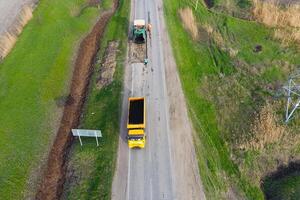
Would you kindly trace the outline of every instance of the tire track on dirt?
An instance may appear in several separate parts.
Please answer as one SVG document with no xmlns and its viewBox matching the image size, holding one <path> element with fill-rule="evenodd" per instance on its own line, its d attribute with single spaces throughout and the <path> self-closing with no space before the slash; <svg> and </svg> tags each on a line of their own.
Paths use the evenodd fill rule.
<svg viewBox="0 0 300 200">
<path fill-rule="evenodd" d="M 70 91 L 70 93 L 64 109 L 63 115 L 60 126 L 48 157 L 47 166 L 43 178 L 36 195 L 36 200 L 48 200 L 59 199 L 63 191 L 63 185 L 65 181 L 66 165 L 66 160 L 72 141 L 71 129 L 77 127 L 80 121 L 80 117 L 86 96 L 91 75 L 93 71 L 93 66 L 94 58 L 99 48 L 100 40 L 104 32 L 108 22 L 115 12 L 119 4 L 119 0 L 114 0 L 113 7 L 110 11 L 104 11 L 90 33 L 81 42 L 74 68 Z"/>
</svg>

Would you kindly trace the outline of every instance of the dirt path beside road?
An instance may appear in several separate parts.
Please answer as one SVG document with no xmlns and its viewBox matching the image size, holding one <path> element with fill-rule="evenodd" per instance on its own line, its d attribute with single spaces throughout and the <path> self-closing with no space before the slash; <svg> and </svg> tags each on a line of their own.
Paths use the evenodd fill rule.
<svg viewBox="0 0 300 200">
<path fill-rule="evenodd" d="M 106 25 L 118 6 L 118 0 L 114 0 L 114 5 L 112 10 L 103 12 L 100 18 L 92 30 L 81 43 L 79 49 L 77 58 L 75 63 L 69 96 L 65 106 L 63 115 L 59 129 L 56 138 L 49 154 L 47 168 L 45 172 L 44 177 L 37 192 L 36 199 L 41 200 L 48 200 L 59 199 L 63 191 L 63 185 L 65 181 L 66 165 L 66 158 L 72 141 L 71 130 L 79 125 L 80 117 L 88 88 L 89 82 L 93 69 L 93 64 L 94 58 L 99 48 L 100 40 L 105 30 Z"/>
</svg>

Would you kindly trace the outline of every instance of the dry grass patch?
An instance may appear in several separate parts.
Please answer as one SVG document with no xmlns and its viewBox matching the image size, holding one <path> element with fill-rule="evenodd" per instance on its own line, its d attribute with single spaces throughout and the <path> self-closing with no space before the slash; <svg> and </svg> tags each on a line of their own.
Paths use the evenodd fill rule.
<svg viewBox="0 0 300 200">
<path fill-rule="evenodd" d="M 202 26 L 206 31 L 208 34 L 218 46 L 220 49 L 228 53 L 232 59 L 234 56 L 235 58 L 239 51 L 240 50 L 232 48 L 228 42 L 228 41 L 226 42 L 219 30 L 214 28 L 211 25 L 207 24 L 202 25 Z"/>
<path fill-rule="evenodd" d="M 274 37 L 282 41 L 283 45 L 287 45 L 293 42 L 297 42 L 300 43 L 300 5 L 296 4 L 288 5 L 284 7 L 280 6 L 276 1 L 269 1 L 253 0 L 253 14 L 256 19 L 260 22 L 270 27 L 274 27 L 276 28 L 274 32 Z"/>
<path fill-rule="evenodd" d="M 203 27 L 211 37 L 211 38 L 215 39 L 214 40 L 218 45 L 218 46 L 222 48 L 223 47 L 225 47 L 225 41 L 222 36 L 220 32 L 216 29 L 212 27 L 212 26 L 208 24 L 204 24 Z"/>
<path fill-rule="evenodd" d="M 253 14 L 256 19 L 261 22 L 271 27 L 284 27 L 288 26 L 293 27 L 300 27 L 300 5 L 295 4 L 291 5 L 287 5 L 285 8 L 281 8 L 279 4 L 277 2 L 273 1 L 269 2 L 270 1 L 253 0 Z"/>
<path fill-rule="evenodd" d="M 191 8 L 186 8 L 182 9 L 179 9 L 179 14 L 184 27 L 191 35 L 194 40 L 198 39 L 199 35 L 197 24 Z"/>
<path fill-rule="evenodd" d="M 83 7 L 77 4 L 76 5 L 72 5 L 69 9 L 70 13 L 70 16 L 75 17 L 79 17 L 81 13 L 83 8 L 81 8 Z"/>
<path fill-rule="evenodd" d="M 2 59 L 6 56 L 7 56 L 10 51 L 13 47 L 16 42 L 19 35 L 22 32 L 23 28 L 28 22 L 32 17 L 34 6 L 29 6 L 27 5 L 23 7 L 20 12 L 14 23 L 13 27 L 12 27 L 2 35 L 0 37 L 0 59 Z"/>
<path fill-rule="evenodd" d="M 252 149 L 256 150 L 263 149 L 266 145 L 270 144 L 275 143 L 281 140 L 283 136 L 285 131 L 285 127 L 282 125 L 278 124 L 276 115 L 274 114 L 274 110 L 271 104 L 267 103 L 266 105 L 261 108 L 260 112 L 257 113 L 255 117 L 254 122 L 251 126 L 251 130 L 253 137 L 245 143 L 240 145 L 240 148 L 248 150 Z"/>
<path fill-rule="evenodd" d="M 286 45 L 290 44 L 295 41 L 296 42 L 300 44 L 300 29 L 293 28 L 289 29 L 285 28 L 276 28 L 274 32 L 274 37 L 277 39 L 281 40 L 284 45 Z"/>
</svg>

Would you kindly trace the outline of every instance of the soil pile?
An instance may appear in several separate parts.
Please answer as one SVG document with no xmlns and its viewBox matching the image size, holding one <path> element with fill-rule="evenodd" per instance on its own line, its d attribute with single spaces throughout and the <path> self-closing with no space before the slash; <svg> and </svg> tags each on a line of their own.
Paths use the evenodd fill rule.
<svg viewBox="0 0 300 200">
<path fill-rule="evenodd" d="M 132 63 L 143 63 L 145 58 L 146 58 L 146 44 L 138 44 L 131 41 L 130 40 L 129 47 L 129 62 Z"/>
</svg>

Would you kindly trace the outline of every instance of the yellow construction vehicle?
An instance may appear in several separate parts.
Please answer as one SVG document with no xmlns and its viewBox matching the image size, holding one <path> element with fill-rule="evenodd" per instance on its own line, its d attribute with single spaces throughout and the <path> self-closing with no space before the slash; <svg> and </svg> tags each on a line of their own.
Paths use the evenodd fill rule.
<svg viewBox="0 0 300 200">
<path fill-rule="evenodd" d="M 128 144 L 129 148 L 143 148 L 145 147 L 146 139 L 145 130 L 144 132 L 146 121 L 146 111 L 145 98 L 143 97 L 132 97 L 130 98 L 129 99 L 129 106 L 128 121 L 127 125 L 128 133 L 127 137 L 128 141 Z"/>
</svg>

